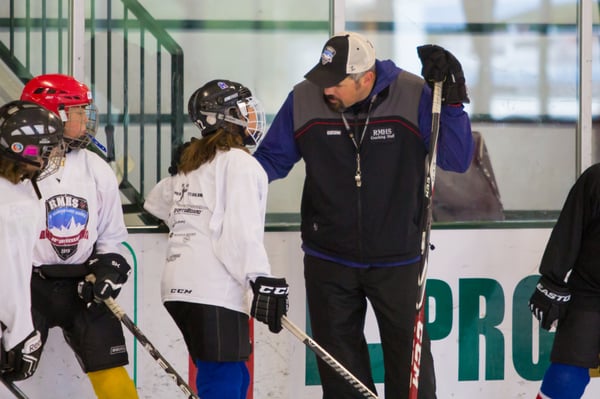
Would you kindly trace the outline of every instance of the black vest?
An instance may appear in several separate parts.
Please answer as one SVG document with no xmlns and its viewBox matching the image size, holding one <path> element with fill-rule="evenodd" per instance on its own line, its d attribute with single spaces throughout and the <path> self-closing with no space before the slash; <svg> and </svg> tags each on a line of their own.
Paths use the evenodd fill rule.
<svg viewBox="0 0 600 399">
<path fill-rule="evenodd" d="M 403 70 L 394 82 L 379 95 L 370 112 L 369 122 L 365 130 L 368 108 L 368 103 L 356 110 L 349 110 L 344 114 L 359 147 L 362 185 L 358 188 L 355 178 L 357 170 L 357 150 L 339 112 L 332 111 L 323 100 L 321 89 L 306 80 L 294 87 L 294 124 L 295 138 L 305 163 L 306 173 L 301 206 L 302 223 L 301 228 L 303 242 L 308 247 L 325 255 L 349 261 L 370 264 L 401 262 L 418 257 L 420 252 L 424 170 L 427 150 L 418 127 L 418 108 L 424 82 L 421 78 Z"/>
</svg>

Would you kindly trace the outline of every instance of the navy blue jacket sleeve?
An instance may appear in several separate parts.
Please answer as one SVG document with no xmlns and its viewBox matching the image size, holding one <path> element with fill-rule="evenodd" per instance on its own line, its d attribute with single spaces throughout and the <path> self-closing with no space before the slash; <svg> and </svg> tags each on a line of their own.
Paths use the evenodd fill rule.
<svg viewBox="0 0 600 399">
<path fill-rule="evenodd" d="M 295 141 L 294 135 L 293 118 L 293 94 L 291 91 L 278 112 L 260 145 L 254 153 L 255 157 L 263 167 L 268 176 L 269 182 L 277 179 L 286 177 L 296 162 L 301 159 L 301 155 Z"/>
<path fill-rule="evenodd" d="M 469 115 L 465 112 L 462 104 L 455 105 L 442 105 L 440 117 L 440 124 L 438 140 L 438 148 L 437 165 L 441 168 L 445 170 L 464 173 L 470 166 L 474 151 L 474 141 L 472 135 Z M 432 113 L 432 92 L 429 86 L 424 86 L 419 106 L 419 128 L 422 133 L 426 147 L 429 149 L 429 141 L 431 133 Z"/>
</svg>

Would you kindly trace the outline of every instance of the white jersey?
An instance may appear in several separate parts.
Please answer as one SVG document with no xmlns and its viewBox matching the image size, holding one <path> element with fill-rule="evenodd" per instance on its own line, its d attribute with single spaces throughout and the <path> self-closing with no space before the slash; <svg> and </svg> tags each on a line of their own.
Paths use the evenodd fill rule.
<svg viewBox="0 0 600 399">
<path fill-rule="evenodd" d="M 263 241 L 268 183 L 266 174 L 260 165 L 251 155 L 240 149 L 235 148 L 228 151 L 218 151 L 214 160 L 187 174 L 182 173 L 162 180 L 155 186 L 147 197 L 144 206 L 146 210 L 165 221 L 170 230 L 165 268 L 163 272 L 161 291 L 163 301 L 181 301 L 219 306 L 248 314 L 249 282 L 259 275 L 270 275 L 270 266 Z"/>
<path fill-rule="evenodd" d="M 64 164 L 57 172 L 38 183 L 43 198 L 42 205 L 46 223 L 40 227 L 39 238 L 35 247 L 33 265 L 38 266 L 44 264 L 83 264 L 91 255 L 95 244 L 97 253 L 120 253 L 120 244 L 127 239 L 127 232 L 124 221 L 117 179 L 109 165 L 96 154 L 88 150 L 82 149 L 69 151 L 66 155 Z"/>
<path fill-rule="evenodd" d="M 40 211 L 37 197 L 29 180 L 15 185 L 0 176 L 0 240 L 0 253 L 5 255 L 0 263 L 0 320 L 6 327 L 4 333 L 0 328 L 0 338 L 5 350 L 9 350 L 24 340 L 33 330 L 31 311 L 30 280 L 33 248 L 36 240 L 36 229 L 42 216 Z"/>
</svg>

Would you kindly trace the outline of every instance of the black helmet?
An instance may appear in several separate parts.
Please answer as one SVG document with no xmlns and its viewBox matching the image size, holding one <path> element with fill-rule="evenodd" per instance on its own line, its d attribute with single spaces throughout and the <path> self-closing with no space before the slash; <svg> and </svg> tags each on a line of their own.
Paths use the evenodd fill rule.
<svg viewBox="0 0 600 399">
<path fill-rule="evenodd" d="M 264 112 L 261 103 L 254 97 L 249 89 L 241 84 L 227 80 L 221 79 L 210 81 L 198 89 L 191 95 L 188 104 L 188 112 L 193 123 L 200 129 L 202 136 L 210 135 L 220 128 L 225 127 L 227 122 L 241 127 L 240 131 L 246 145 L 258 145 L 263 135 L 266 125 Z"/>
<path fill-rule="evenodd" d="M 59 168 L 61 160 L 64 154 L 64 148 L 62 140 L 63 128 L 63 123 L 57 115 L 37 104 L 26 101 L 11 101 L 0 108 L 0 154 L 15 161 L 25 163 L 44 168 L 36 179 L 39 180 L 55 172 Z"/>
</svg>

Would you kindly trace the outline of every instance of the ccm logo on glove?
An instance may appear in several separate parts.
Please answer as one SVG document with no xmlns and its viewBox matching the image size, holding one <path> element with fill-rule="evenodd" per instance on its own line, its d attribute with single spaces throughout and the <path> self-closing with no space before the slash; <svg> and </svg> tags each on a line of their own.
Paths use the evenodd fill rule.
<svg viewBox="0 0 600 399">
<path fill-rule="evenodd" d="M 264 286 L 260 286 L 258 290 L 259 293 L 266 294 L 283 295 L 287 295 L 289 292 L 289 287 L 278 287 Z"/>
<path fill-rule="evenodd" d="M 251 309 L 251 314 L 255 319 L 268 325 L 271 332 L 276 333 L 282 331 L 281 317 L 287 313 L 288 305 L 288 300 L 289 286 L 284 278 L 279 278 L 259 276 L 255 281 L 250 283 L 254 294 Z"/>
</svg>

